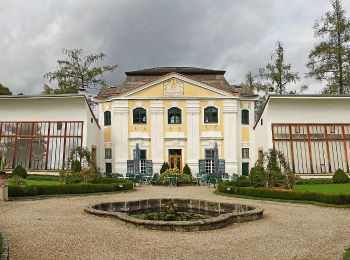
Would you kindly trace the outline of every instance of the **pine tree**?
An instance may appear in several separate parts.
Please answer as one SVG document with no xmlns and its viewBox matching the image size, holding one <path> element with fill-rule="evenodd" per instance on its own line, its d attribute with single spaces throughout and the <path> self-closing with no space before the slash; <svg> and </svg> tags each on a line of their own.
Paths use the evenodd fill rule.
<svg viewBox="0 0 350 260">
<path fill-rule="evenodd" d="M 328 83 L 322 93 L 329 94 L 345 94 L 350 93 L 350 20 L 346 18 L 344 9 L 340 0 L 331 0 L 332 10 L 325 13 L 325 15 L 316 20 L 314 26 L 314 36 L 319 40 L 309 54 L 309 60 L 306 65 L 310 70 L 308 76 L 321 81 L 325 80 Z"/>
<path fill-rule="evenodd" d="M 270 86 L 274 88 L 275 93 L 280 94 L 288 93 L 286 90 L 286 85 L 292 82 L 296 83 L 299 79 L 298 73 L 291 71 L 291 64 L 285 64 L 284 49 L 282 43 L 278 41 L 277 43 L 277 47 L 274 54 L 271 57 L 272 63 L 268 63 L 264 68 L 259 68 L 260 78 L 267 80 L 270 84 Z"/>
</svg>

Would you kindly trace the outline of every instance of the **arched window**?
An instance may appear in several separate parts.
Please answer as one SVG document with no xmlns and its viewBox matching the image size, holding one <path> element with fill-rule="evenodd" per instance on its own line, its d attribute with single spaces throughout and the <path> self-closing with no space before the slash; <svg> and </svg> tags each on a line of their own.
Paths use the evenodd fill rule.
<svg viewBox="0 0 350 260">
<path fill-rule="evenodd" d="M 133 123 L 136 124 L 146 124 L 147 122 L 147 116 L 146 109 L 142 108 L 135 108 L 133 111 Z"/>
<path fill-rule="evenodd" d="M 173 107 L 168 110 L 168 124 L 181 124 L 182 120 L 181 122 L 181 109 L 180 109 L 176 107 Z"/>
<path fill-rule="evenodd" d="M 241 121 L 242 124 L 249 125 L 249 110 L 244 109 L 243 111 L 242 109 L 241 116 L 242 116 Z"/>
<path fill-rule="evenodd" d="M 218 109 L 212 106 L 211 106 L 204 109 L 204 123 L 218 123 Z"/>
<path fill-rule="evenodd" d="M 107 126 L 111 125 L 111 112 L 109 111 L 105 111 L 104 114 L 104 125 Z"/>
</svg>

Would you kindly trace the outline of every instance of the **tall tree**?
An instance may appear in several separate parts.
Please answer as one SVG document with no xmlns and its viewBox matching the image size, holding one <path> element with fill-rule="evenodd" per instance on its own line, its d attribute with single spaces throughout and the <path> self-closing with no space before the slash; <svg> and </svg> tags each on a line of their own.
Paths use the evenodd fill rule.
<svg viewBox="0 0 350 260">
<path fill-rule="evenodd" d="M 96 88 L 97 86 L 105 83 L 103 76 L 104 72 L 114 71 L 118 65 L 93 66 L 96 62 L 101 61 L 105 58 L 105 54 L 101 53 L 83 56 L 83 49 L 62 49 L 66 57 L 62 60 L 57 60 L 58 65 L 58 69 L 52 72 L 46 73 L 43 77 L 48 79 L 50 83 L 53 81 L 57 81 L 58 88 L 54 89 L 45 84 L 43 92 L 46 94 L 53 94 L 76 93 L 80 90 L 84 91 L 90 88 Z"/>
<path fill-rule="evenodd" d="M 284 49 L 282 44 L 279 40 L 277 43 L 277 47 L 273 55 L 271 55 L 271 59 L 272 63 L 268 63 L 264 68 L 259 68 L 260 77 L 268 81 L 274 89 L 275 93 L 282 94 L 287 93 L 286 88 L 287 84 L 292 82 L 296 83 L 299 79 L 298 73 L 291 71 L 291 64 L 286 64 L 284 56 Z"/>
<path fill-rule="evenodd" d="M 350 93 L 350 50 L 349 46 L 350 40 L 350 21 L 346 18 L 344 9 L 340 0 L 331 0 L 332 10 L 325 13 L 325 15 L 316 20 L 314 26 L 314 36 L 319 40 L 309 54 L 309 60 L 306 66 L 311 70 L 307 75 L 320 81 L 325 80 L 327 81 L 327 85 L 325 89 L 323 89 L 323 93 L 330 93 L 341 94 Z"/>
<path fill-rule="evenodd" d="M 258 80 L 259 76 L 260 75 L 254 75 L 252 71 L 249 71 L 245 76 L 245 80 L 242 86 L 243 88 L 258 94 L 259 96 L 258 100 L 256 100 L 255 105 L 255 119 L 257 119 L 260 115 L 262 111 L 264 104 L 266 100 L 266 97 L 268 93 L 268 87 L 267 85 L 262 83 Z"/>
<path fill-rule="evenodd" d="M 5 86 L 0 83 L 0 95 L 12 95 L 12 93 L 9 88 Z"/>
</svg>

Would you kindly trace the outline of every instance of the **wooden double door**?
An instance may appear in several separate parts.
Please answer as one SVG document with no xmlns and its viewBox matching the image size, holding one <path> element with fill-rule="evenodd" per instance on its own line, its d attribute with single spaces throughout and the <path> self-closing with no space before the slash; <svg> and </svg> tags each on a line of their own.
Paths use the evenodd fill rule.
<svg viewBox="0 0 350 260">
<path fill-rule="evenodd" d="M 168 155 L 169 160 L 169 164 L 170 168 L 175 168 L 179 169 L 180 173 L 182 173 L 182 150 L 180 149 L 169 149 L 169 157 Z"/>
</svg>

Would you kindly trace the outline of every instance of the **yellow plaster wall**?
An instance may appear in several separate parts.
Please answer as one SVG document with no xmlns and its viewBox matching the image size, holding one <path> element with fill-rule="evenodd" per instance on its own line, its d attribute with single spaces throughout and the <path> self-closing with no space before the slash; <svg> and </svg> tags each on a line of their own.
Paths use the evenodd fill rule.
<svg viewBox="0 0 350 260">
<path fill-rule="evenodd" d="M 202 136 L 203 132 L 212 131 L 217 131 L 221 133 L 222 139 L 224 136 L 224 126 L 223 105 L 223 100 L 214 100 L 210 102 L 206 100 L 201 100 L 200 103 L 200 124 L 199 122 L 200 128 L 200 136 Z M 218 108 L 218 112 L 219 116 L 218 120 L 218 124 L 205 124 L 204 121 L 204 109 L 209 106 L 210 106 L 212 105 Z M 204 156 L 202 146 L 200 148 L 200 158 L 204 160 Z M 224 158 L 224 146 L 222 142 L 221 149 L 221 157 Z"/>
<path fill-rule="evenodd" d="M 184 82 L 184 94 L 183 96 L 187 97 L 206 96 L 206 97 L 221 96 L 215 92 L 203 88 L 186 82 Z M 153 86 L 131 95 L 131 97 L 160 97 L 164 96 L 163 89 L 163 82 L 160 83 Z M 174 79 L 169 79 L 172 80 Z"/>
<path fill-rule="evenodd" d="M 104 142 L 111 142 L 111 126 L 103 126 L 102 128 L 103 130 Z M 111 110 L 112 108 L 112 104 L 110 102 L 106 102 L 101 105 L 102 107 L 102 111 L 103 113 L 108 110 L 112 112 Z M 112 119 L 113 121 L 113 116 Z M 103 122 L 102 123 L 103 125 Z"/>
<path fill-rule="evenodd" d="M 249 142 L 250 138 L 249 129 L 250 131 L 249 127 L 241 127 L 241 132 L 242 142 Z"/>
<path fill-rule="evenodd" d="M 129 100 L 128 103 L 129 108 L 128 123 L 128 129 L 129 135 L 133 132 L 144 132 L 148 133 L 148 136 L 151 137 L 151 121 L 150 104 L 150 100 L 136 100 L 138 101 L 133 100 Z M 147 113 L 146 124 L 133 124 L 133 109 L 137 107 L 140 107 L 145 108 Z M 131 160 L 133 156 L 132 151 L 130 147 L 130 139 L 128 142 L 128 159 Z M 147 151 L 147 159 L 152 159 L 151 156 L 151 147 L 150 145 Z"/>
</svg>

